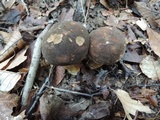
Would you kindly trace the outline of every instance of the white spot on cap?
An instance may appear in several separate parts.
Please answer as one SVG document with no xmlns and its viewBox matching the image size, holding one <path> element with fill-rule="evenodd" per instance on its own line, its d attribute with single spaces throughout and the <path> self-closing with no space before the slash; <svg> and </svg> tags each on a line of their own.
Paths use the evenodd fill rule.
<svg viewBox="0 0 160 120">
<path fill-rule="evenodd" d="M 83 37 L 78 36 L 77 38 L 76 36 L 76 43 L 80 46 L 82 46 L 84 44 L 85 40 Z"/>
<path fill-rule="evenodd" d="M 63 35 L 64 34 L 54 34 L 50 35 L 50 36 L 47 40 L 48 44 L 49 43 L 53 42 L 53 44 L 58 44 L 62 41 Z"/>
</svg>

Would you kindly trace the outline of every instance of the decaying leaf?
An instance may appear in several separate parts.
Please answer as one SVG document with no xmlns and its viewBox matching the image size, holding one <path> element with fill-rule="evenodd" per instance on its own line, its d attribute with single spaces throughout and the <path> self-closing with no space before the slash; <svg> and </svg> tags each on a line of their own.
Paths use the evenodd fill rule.
<svg viewBox="0 0 160 120">
<path fill-rule="evenodd" d="M 65 68 L 61 66 L 57 66 L 56 68 L 55 79 L 55 84 L 57 85 L 61 82 L 65 75 Z"/>
<path fill-rule="evenodd" d="M 19 31 L 17 30 L 15 30 L 12 34 L 12 35 L 9 41 L 5 47 L 1 52 L 0 50 L 0 62 L 4 61 L 6 59 L 12 55 L 14 54 L 16 48 L 22 49 L 21 48 L 24 46 L 25 42 L 21 39 L 22 37 Z"/>
<path fill-rule="evenodd" d="M 147 32 L 149 39 L 149 43 L 151 47 L 155 54 L 159 56 L 160 58 L 160 46 L 159 48 L 160 44 L 160 40 L 159 37 L 160 39 L 160 34 L 150 28 L 147 28 Z"/>
<path fill-rule="evenodd" d="M 59 18 L 59 20 L 69 20 L 67 21 L 71 20 L 72 21 L 73 20 L 74 10 L 75 9 L 71 8 L 70 9 L 68 12 L 66 9 L 62 9 L 62 12 Z"/>
<path fill-rule="evenodd" d="M 109 9 L 109 7 L 106 0 L 100 0 L 100 2 L 105 8 Z"/>
<path fill-rule="evenodd" d="M 87 119 L 91 119 L 98 120 L 102 118 L 108 116 L 106 115 L 110 115 L 110 110 L 112 107 L 112 103 L 109 99 L 108 101 L 102 101 L 92 105 L 90 105 L 88 109 L 87 108 L 87 112 L 86 110 L 82 115 L 82 118 Z"/>
<path fill-rule="evenodd" d="M 144 18 L 148 20 L 148 21 L 154 18 L 154 16 L 153 16 L 151 8 L 149 8 L 145 2 L 134 2 L 135 5 L 137 9 L 143 17 Z"/>
<path fill-rule="evenodd" d="M 6 60 L 0 63 L 0 70 L 4 70 L 9 64 L 10 60 L 12 60 L 14 56 L 15 55 L 12 56 Z"/>
<path fill-rule="evenodd" d="M 51 119 L 56 118 L 57 112 L 58 114 L 60 110 L 63 105 L 63 100 L 57 96 L 55 95 L 44 93 L 40 99 L 40 110 L 41 116 L 43 120 L 53 120 Z"/>
<path fill-rule="evenodd" d="M 4 93 L 5 92 L 0 92 L 0 109 L 1 107 L 0 112 L 0 119 L 3 120 L 13 120 L 14 117 L 10 114 L 13 112 L 12 108 L 16 106 L 19 99 L 18 95 L 14 94 Z"/>
<path fill-rule="evenodd" d="M 27 58 L 27 56 L 25 56 L 26 50 L 27 52 L 28 47 L 27 47 L 18 53 L 16 55 L 13 60 L 12 60 L 10 64 L 6 69 L 7 71 L 7 69 L 11 69 L 18 66 L 19 65 L 24 62 Z"/>
<path fill-rule="evenodd" d="M 122 59 L 125 61 L 137 63 L 140 63 L 142 61 L 143 57 L 143 56 L 138 54 L 136 50 L 137 49 L 139 49 L 139 46 L 136 42 L 135 44 L 131 44 L 126 46 L 126 51 Z"/>
<path fill-rule="evenodd" d="M 128 120 L 132 120 L 131 116 L 130 115 L 130 114 L 134 115 L 136 114 L 136 110 L 137 111 L 148 113 L 155 113 L 147 106 L 145 106 L 139 101 L 131 99 L 131 98 L 127 92 L 123 90 L 119 89 L 118 90 L 114 90 L 114 91 L 122 104 L 123 107 L 126 115 L 128 119 Z"/>
<path fill-rule="evenodd" d="M 150 56 L 145 57 L 142 61 L 140 65 L 140 67 L 143 73 L 148 77 L 154 80 L 160 80 L 160 59 L 155 60 L 152 56 L 148 55 Z"/>
<path fill-rule="evenodd" d="M 158 106 L 158 101 L 156 97 L 156 91 L 152 90 L 153 89 L 148 89 L 144 87 L 141 89 L 141 94 L 147 99 L 148 99 L 151 104 L 156 107 Z"/>
<path fill-rule="evenodd" d="M 14 87 L 21 77 L 20 73 L 18 73 L 7 71 L 1 70 L 0 73 L 0 90 L 6 92 L 7 92 L 14 88 Z"/>
<path fill-rule="evenodd" d="M 68 105 L 68 109 L 70 109 L 76 112 L 82 111 L 87 109 L 88 106 L 92 104 L 92 103 L 91 99 L 88 99 L 88 100 L 84 98 L 80 98 L 80 99 L 76 101 L 71 103 L 71 104 Z"/>
</svg>

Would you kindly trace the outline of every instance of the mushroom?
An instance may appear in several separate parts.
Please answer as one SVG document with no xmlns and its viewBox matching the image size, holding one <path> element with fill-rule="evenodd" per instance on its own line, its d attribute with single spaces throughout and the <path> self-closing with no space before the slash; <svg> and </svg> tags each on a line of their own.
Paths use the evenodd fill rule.
<svg viewBox="0 0 160 120">
<path fill-rule="evenodd" d="M 110 65 L 115 63 L 121 59 L 124 54 L 126 46 L 126 42 L 124 34 L 121 31 L 114 27 L 102 27 L 95 30 L 93 30 L 90 34 L 90 40 L 89 57 L 88 65 L 91 69 L 95 69 L 101 67 L 103 65 Z"/>
<path fill-rule="evenodd" d="M 86 56 L 88 52 L 89 46 L 89 35 L 87 30 L 83 27 L 81 23 L 76 22 L 72 21 L 65 21 L 57 23 L 48 31 L 48 32 L 44 37 L 44 39 L 42 43 L 42 52 L 43 56 L 50 64 L 64 66 L 64 65 L 68 65 L 79 64 Z"/>
</svg>

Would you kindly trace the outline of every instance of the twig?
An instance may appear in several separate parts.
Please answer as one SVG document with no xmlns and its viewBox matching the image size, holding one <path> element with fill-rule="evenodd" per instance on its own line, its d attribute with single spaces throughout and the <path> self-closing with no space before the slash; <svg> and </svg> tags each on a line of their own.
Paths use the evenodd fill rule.
<svg viewBox="0 0 160 120">
<path fill-rule="evenodd" d="M 84 18 L 85 18 L 84 22 L 85 26 L 87 23 L 86 23 L 89 10 L 91 0 L 89 0 L 87 9 L 86 14 Z"/>
<path fill-rule="evenodd" d="M 93 94 L 88 94 L 80 92 L 67 90 L 65 89 L 57 88 L 52 86 L 51 89 L 57 90 L 57 91 L 70 93 L 83 96 L 89 97 L 93 97 Z"/>
<path fill-rule="evenodd" d="M 84 0 L 80 0 L 81 9 L 83 14 L 85 20 L 85 11 L 83 6 L 84 4 Z"/>
<path fill-rule="evenodd" d="M 50 81 L 51 75 L 53 72 L 53 70 L 54 68 L 52 64 L 50 70 L 49 75 L 45 80 L 45 81 L 37 93 L 32 100 L 33 102 L 30 107 L 29 110 L 26 110 L 26 117 L 29 118 L 32 113 L 33 110 L 38 102 L 40 98 L 43 94 L 44 90 L 45 91 L 47 84 L 48 86 Z"/>
<path fill-rule="evenodd" d="M 137 109 L 135 115 L 135 116 L 133 120 L 137 120 L 138 113 Z"/>
<path fill-rule="evenodd" d="M 27 104 L 27 100 L 28 100 L 29 93 L 31 89 L 36 75 L 36 71 L 37 71 L 41 55 L 41 48 L 42 40 L 44 36 L 48 31 L 52 24 L 48 24 L 46 27 L 41 33 L 37 39 L 35 43 L 35 47 L 34 49 L 32 58 L 31 63 L 28 74 L 26 80 L 26 81 L 23 92 L 22 97 L 21 105 L 24 106 Z"/>
<path fill-rule="evenodd" d="M 46 27 L 43 25 L 39 26 L 41 25 L 37 26 L 35 26 L 27 28 L 24 27 L 20 28 L 20 30 L 25 31 L 33 31 L 43 29 Z"/>
<path fill-rule="evenodd" d="M 126 0 L 126 8 L 128 8 L 128 0 Z"/>
</svg>

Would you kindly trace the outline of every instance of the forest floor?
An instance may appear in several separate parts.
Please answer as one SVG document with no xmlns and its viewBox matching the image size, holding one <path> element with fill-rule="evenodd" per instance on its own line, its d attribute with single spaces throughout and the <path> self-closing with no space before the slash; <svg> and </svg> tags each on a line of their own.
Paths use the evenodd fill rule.
<svg viewBox="0 0 160 120">
<path fill-rule="evenodd" d="M 120 120 L 160 120 L 160 49 L 160 0 L 141 0 L 137 1 L 131 0 L 74 0 L 17 0 L 11 0 L 7 1 L 3 0 L 0 4 L 0 58 L 0 109 L 0 119 L 4 120 L 8 118 L 9 119 L 24 120 L 22 119 L 37 120 Z M 80 64 L 69 67 L 63 66 L 53 66 L 47 63 L 39 51 L 37 41 L 46 35 L 41 32 L 45 30 L 49 24 L 54 24 L 62 21 L 75 21 L 81 23 L 87 30 L 89 34 L 93 31 L 103 27 L 116 27 L 125 36 L 126 42 L 126 48 L 124 55 L 118 62 L 107 65 L 103 65 L 96 69 L 91 69 L 88 63 L 89 59 L 88 54 Z M 27 82 L 29 83 L 29 87 L 26 87 Z M 103 54 L 108 54 L 105 50 Z M 36 59 L 35 63 L 32 59 Z M 24 90 L 28 89 L 28 93 Z M 35 58 L 35 53 L 38 53 Z M 30 68 L 35 68 L 34 71 Z M 33 85 L 31 81 L 33 78 Z M 25 96 L 26 93 L 29 97 Z M 35 66 L 38 66 L 37 70 Z"/>
</svg>

